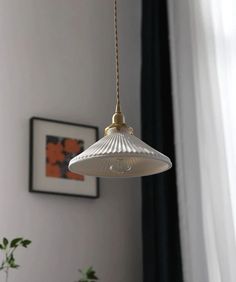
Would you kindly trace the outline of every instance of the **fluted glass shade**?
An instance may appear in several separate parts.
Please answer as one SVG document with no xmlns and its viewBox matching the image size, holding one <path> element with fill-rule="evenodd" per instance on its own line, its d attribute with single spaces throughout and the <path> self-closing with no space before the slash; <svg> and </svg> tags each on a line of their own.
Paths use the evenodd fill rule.
<svg viewBox="0 0 236 282">
<path fill-rule="evenodd" d="M 161 173 L 171 168 L 172 164 L 169 158 L 151 147 L 133 135 L 133 129 L 126 125 L 124 116 L 121 110 L 120 102 L 119 65 L 118 33 L 117 10 L 117 0 L 114 0 L 114 28 L 115 50 L 116 74 L 116 105 L 115 112 L 112 118 L 112 123 L 105 130 L 105 136 L 80 154 L 72 159 L 69 164 L 69 171 L 83 175 L 102 177 L 135 177 L 144 176 Z"/>
<path fill-rule="evenodd" d="M 125 131 L 113 129 L 111 133 L 107 135 L 95 143 L 86 150 L 71 160 L 69 164 L 69 168 L 72 172 L 87 175 L 101 177 L 136 177 L 150 175 L 160 173 L 170 169 L 172 165 L 170 160 L 168 157 L 157 151 L 133 135 L 124 130 Z"/>
</svg>

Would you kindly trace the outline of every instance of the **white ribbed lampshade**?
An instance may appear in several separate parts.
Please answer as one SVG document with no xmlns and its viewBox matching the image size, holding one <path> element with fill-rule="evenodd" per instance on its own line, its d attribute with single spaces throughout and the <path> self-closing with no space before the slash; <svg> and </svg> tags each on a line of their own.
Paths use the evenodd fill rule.
<svg viewBox="0 0 236 282">
<path fill-rule="evenodd" d="M 171 168 L 172 164 L 169 158 L 151 147 L 130 133 L 120 130 L 113 129 L 111 133 L 107 135 L 92 145 L 86 150 L 71 160 L 69 164 L 69 168 L 72 172 L 84 175 L 88 175 L 100 177 L 136 177 L 150 175 L 160 173 Z"/>
<path fill-rule="evenodd" d="M 118 40 L 117 17 L 117 0 L 114 0 L 114 22 L 115 48 L 116 70 L 116 96 L 117 100 L 115 113 L 112 119 L 112 124 L 105 129 L 105 136 L 69 162 L 69 167 L 70 171 L 80 174 L 101 177 L 134 177 L 145 176 L 160 173 L 170 169 L 172 165 L 169 158 L 151 147 L 133 135 L 133 129 L 129 127 L 125 124 L 125 120 L 120 108 L 119 79 L 119 63 Z"/>
</svg>

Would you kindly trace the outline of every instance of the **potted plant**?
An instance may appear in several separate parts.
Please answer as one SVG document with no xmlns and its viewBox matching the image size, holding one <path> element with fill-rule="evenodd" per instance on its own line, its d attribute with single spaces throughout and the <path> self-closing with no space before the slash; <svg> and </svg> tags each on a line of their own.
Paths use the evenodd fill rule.
<svg viewBox="0 0 236 282">
<path fill-rule="evenodd" d="M 2 261 L 0 265 L 0 271 L 4 271 L 5 273 L 5 281 L 8 282 L 9 272 L 10 269 L 17 269 L 21 266 L 20 265 L 16 263 L 15 254 L 16 248 L 17 250 L 20 246 L 21 247 L 27 248 L 30 243 L 31 245 L 31 241 L 27 239 L 21 238 L 23 237 L 19 237 L 12 240 L 11 241 L 6 238 L 3 238 L 1 243 L 0 244 L 0 250 L 2 254 Z"/>
</svg>

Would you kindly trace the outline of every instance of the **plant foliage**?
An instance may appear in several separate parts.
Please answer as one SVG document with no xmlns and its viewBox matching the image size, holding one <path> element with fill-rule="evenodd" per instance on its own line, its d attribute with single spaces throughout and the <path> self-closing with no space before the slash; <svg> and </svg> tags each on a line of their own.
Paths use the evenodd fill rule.
<svg viewBox="0 0 236 282">
<path fill-rule="evenodd" d="M 79 270 L 79 271 L 81 275 L 82 276 L 78 282 L 95 282 L 99 280 L 94 269 L 92 268 L 94 267 L 90 267 L 88 268 L 83 270 Z"/>
<path fill-rule="evenodd" d="M 27 239 L 25 239 L 21 237 L 16 238 L 12 240 L 11 241 L 4 237 L 0 243 L 0 250 L 3 254 L 3 258 L 1 263 L 0 266 L 0 271 L 5 271 L 6 275 L 6 282 L 7 280 L 9 269 L 16 269 L 20 267 L 20 265 L 16 263 L 15 254 L 15 252 L 18 247 L 22 247 L 27 248 L 31 243 L 31 241 Z"/>
</svg>

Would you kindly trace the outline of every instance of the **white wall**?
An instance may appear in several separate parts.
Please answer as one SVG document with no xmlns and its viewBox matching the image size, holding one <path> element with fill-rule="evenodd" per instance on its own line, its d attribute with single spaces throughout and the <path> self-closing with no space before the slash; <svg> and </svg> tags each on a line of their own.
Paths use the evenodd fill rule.
<svg viewBox="0 0 236 282">
<path fill-rule="evenodd" d="M 30 116 L 37 116 L 100 126 L 100 136 L 102 136 L 104 127 L 110 123 L 114 105 L 113 17 L 113 5 L 111 0 L 0 0 L 0 121 L 1 135 L 0 142 L 1 152 L 0 173 L 0 236 L 12 237 L 21 235 L 31 239 L 33 243 L 28 250 L 19 251 L 18 256 L 22 269 L 12 272 L 9 282 L 73 282 L 77 277 L 77 269 L 92 265 L 96 268 L 102 282 L 141 281 L 142 272 L 141 255 L 141 218 L 140 179 L 120 180 L 101 180 L 101 198 L 97 200 L 35 194 L 28 193 L 29 121 Z M 140 132 L 139 92 L 140 58 L 140 31 L 141 1 L 133 0 L 128 1 L 120 0 L 120 16 L 121 80 L 122 102 L 127 121 L 134 127 L 138 136 Z"/>
</svg>

